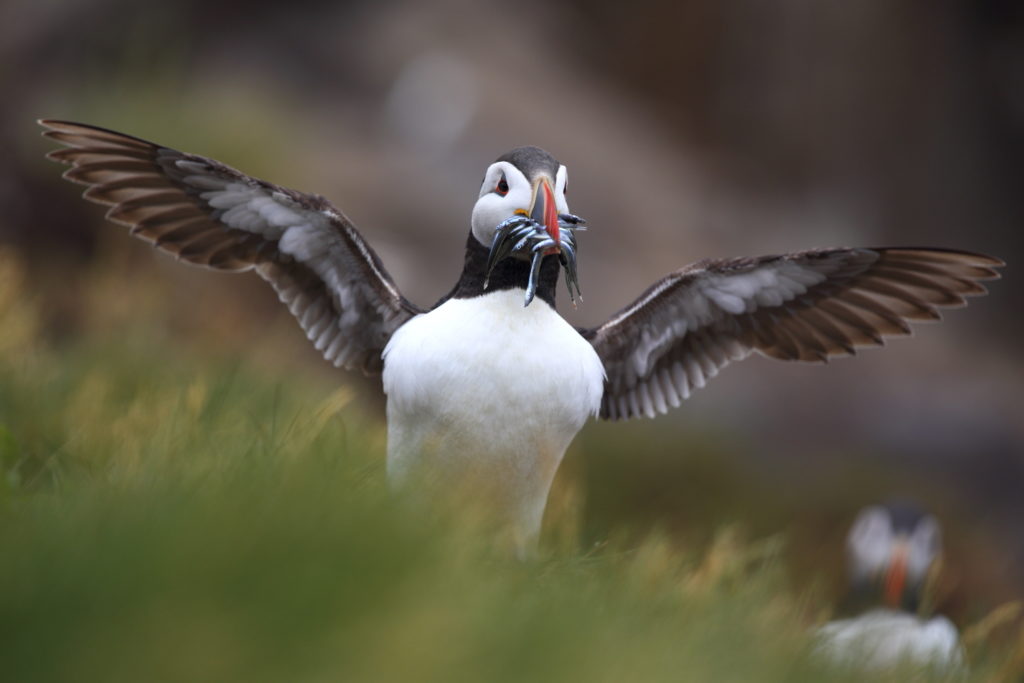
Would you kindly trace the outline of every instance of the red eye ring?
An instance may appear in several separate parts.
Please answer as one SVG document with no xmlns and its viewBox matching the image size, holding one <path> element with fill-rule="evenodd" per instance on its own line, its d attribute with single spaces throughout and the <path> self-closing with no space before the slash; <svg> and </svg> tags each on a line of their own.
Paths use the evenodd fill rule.
<svg viewBox="0 0 1024 683">
<path fill-rule="evenodd" d="M 507 195 L 509 188 L 508 184 L 504 176 L 502 176 L 496 186 L 495 191 L 499 194 L 503 196 Z"/>
</svg>

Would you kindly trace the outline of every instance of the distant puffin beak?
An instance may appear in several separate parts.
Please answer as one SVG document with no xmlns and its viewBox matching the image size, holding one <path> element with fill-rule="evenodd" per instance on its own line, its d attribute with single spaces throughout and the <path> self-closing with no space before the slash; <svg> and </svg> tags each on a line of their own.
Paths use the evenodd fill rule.
<svg viewBox="0 0 1024 683">
<path fill-rule="evenodd" d="M 908 550 L 905 541 L 897 541 L 884 578 L 884 595 L 885 601 L 891 608 L 900 606 L 906 580 Z"/>
<path fill-rule="evenodd" d="M 561 243 L 558 213 L 554 196 L 549 179 L 543 176 L 534 185 L 532 202 L 529 217 L 544 227 L 551 238 L 557 245 Z M 559 246 L 553 246 L 544 251 L 544 256 L 560 252 Z"/>
</svg>

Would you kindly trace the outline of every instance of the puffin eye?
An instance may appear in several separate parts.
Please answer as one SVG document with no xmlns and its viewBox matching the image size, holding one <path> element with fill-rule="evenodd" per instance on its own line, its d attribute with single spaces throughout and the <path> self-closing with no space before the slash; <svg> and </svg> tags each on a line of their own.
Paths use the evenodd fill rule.
<svg viewBox="0 0 1024 683">
<path fill-rule="evenodd" d="M 496 186 L 495 191 L 499 194 L 503 196 L 507 195 L 509 188 L 506 178 L 502 175 L 499 181 Z"/>
</svg>

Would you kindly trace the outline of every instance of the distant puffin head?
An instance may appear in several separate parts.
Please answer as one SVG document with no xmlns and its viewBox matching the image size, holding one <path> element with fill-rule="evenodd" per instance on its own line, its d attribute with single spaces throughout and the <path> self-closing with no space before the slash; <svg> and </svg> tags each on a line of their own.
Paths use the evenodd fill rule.
<svg viewBox="0 0 1024 683">
<path fill-rule="evenodd" d="M 848 535 L 846 547 L 850 579 L 855 588 L 880 593 L 885 604 L 894 608 L 901 607 L 911 609 L 915 607 L 931 567 L 938 559 L 942 551 L 941 527 L 935 517 L 910 504 L 901 502 L 867 507 L 860 511 Z"/>
</svg>

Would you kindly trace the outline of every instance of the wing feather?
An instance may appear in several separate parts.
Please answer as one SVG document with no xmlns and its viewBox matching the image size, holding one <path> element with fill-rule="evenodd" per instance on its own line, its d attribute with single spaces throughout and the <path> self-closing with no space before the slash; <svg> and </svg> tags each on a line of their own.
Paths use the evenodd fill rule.
<svg viewBox="0 0 1024 683">
<path fill-rule="evenodd" d="M 128 226 L 131 234 L 188 263 L 222 271 L 237 272 L 253 270 L 269 283 L 315 345 L 334 365 L 373 373 L 381 371 L 381 353 L 393 331 L 422 310 L 405 300 L 375 254 L 344 215 L 322 197 L 300 193 L 246 175 L 212 159 L 181 152 L 123 134 L 83 124 L 43 119 L 44 135 L 66 146 L 46 155 L 51 159 L 72 166 L 63 177 L 88 187 L 82 195 L 90 201 L 108 206 L 107 219 Z"/>
<path fill-rule="evenodd" d="M 600 416 L 611 419 L 656 415 L 676 406 L 729 363 L 757 352 L 776 359 L 827 362 L 830 357 L 855 355 L 858 347 L 883 345 L 885 337 L 911 334 L 910 321 L 940 320 L 939 308 L 962 307 L 968 297 L 987 293 L 980 281 L 997 279 L 1001 260 L 975 253 L 928 248 L 836 249 L 806 251 L 787 255 L 699 262 L 665 277 L 601 327 L 580 331 L 591 341 L 605 365 L 607 378 Z"/>
</svg>

